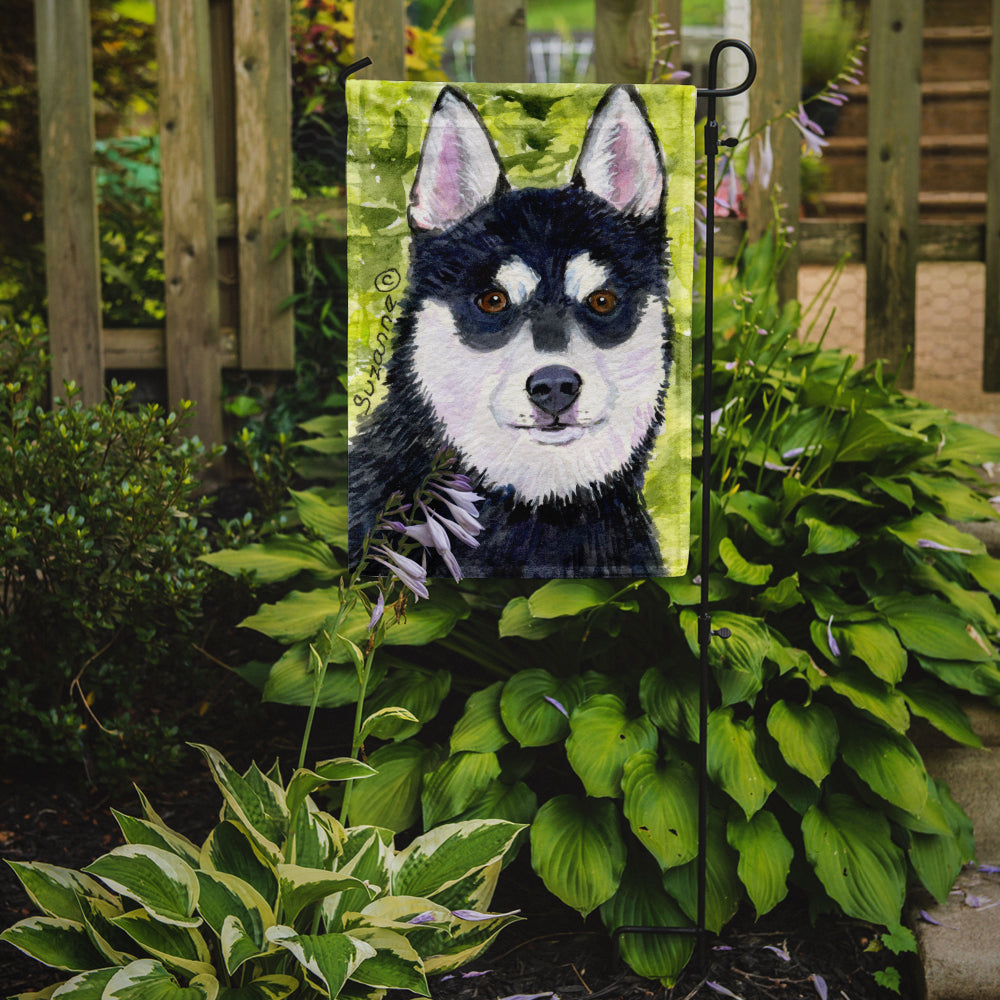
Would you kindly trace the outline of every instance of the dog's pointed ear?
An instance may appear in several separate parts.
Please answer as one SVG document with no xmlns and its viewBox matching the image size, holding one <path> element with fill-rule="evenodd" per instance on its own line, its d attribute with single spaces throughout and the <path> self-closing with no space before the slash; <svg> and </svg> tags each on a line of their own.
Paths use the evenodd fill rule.
<svg viewBox="0 0 1000 1000">
<path fill-rule="evenodd" d="M 410 198 L 409 223 L 415 231 L 441 231 L 460 221 L 509 187 L 493 142 L 477 110 L 462 92 L 450 86 L 442 90 L 431 113 Z"/>
<path fill-rule="evenodd" d="M 589 123 L 573 178 L 573 184 L 587 189 L 605 199 L 621 212 L 652 218 L 661 212 L 666 188 L 666 178 L 658 141 L 647 116 L 644 105 L 637 91 L 629 86 L 620 85 L 609 88 L 598 105 Z"/>
</svg>

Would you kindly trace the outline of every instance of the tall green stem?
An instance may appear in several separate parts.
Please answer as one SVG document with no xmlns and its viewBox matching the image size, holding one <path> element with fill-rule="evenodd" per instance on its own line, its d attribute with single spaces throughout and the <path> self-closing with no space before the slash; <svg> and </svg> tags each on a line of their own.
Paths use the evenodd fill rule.
<svg viewBox="0 0 1000 1000">
<path fill-rule="evenodd" d="M 359 680 L 359 693 L 356 707 L 352 737 L 351 756 L 358 759 L 363 742 L 364 704 L 375 650 L 373 646 L 366 653 L 363 666 Z M 349 807 L 353 782 L 347 782 L 345 787 L 340 816 L 340 823 L 346 827 L 348 820 Z"/>
</svg>

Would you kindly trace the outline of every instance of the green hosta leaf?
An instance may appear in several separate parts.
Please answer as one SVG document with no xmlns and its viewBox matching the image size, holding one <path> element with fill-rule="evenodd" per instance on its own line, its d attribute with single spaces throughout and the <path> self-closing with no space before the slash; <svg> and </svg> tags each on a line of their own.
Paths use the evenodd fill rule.
<svg viewBox="0 0 1000 1000">
<path fill-rule="evenodd" d="M 860 411 L 851 422 L 837 453 L 837 462 L 858 462 L 869 461 L 879 457 L 891 448 L 926 444 L 926 438 L 920 434 L 893 423 L 871 411 Z"/>
<path fill-rule="evenodd" d="M 742 701 L 752 701 L 763 685 L 763 665 L 771 646 L 770 633 L 761 621 L 745 615 L 727 612 L 715 612 L 712 616 L 712 630 L 729 629 L 732 634 L 727 638 L 713 637 L 709 645 L 708 658 L 723 695 L 723 703 L 728 706 Z M 700 656 L 698 636 L 698 616 L 693 612 L 684 610 L 679 618 L 693 656 Z"/>
<path fill-rule="evenodd" d="M 306 592 L 293 591 L 276 603 L 262 605 L 257 613 L 245 619 L 240 623 L 242 627 L 251 628 L 286 644 L 312 639 L 332 616 L 336 616 L 341 606 L 340 592 L 337 587 L 326 587 Z"/>
<path fill-rule="evenodd" d="M 905 867 L 902 852 L 892 841 L 889 823 L 882 814 L 843 794 L 832 794 L 822 803 L 810 808 L 803 819 L 802 828 L 807 858 L 827 892 L 841 907 L 848 916 L 888 926 L 898 924 L 905 894 Z"/>
<path fill-rule="evenodd" d="M 508 784 L 501 780 L 497 780 L 490 783 L 462 814 L 456 818 L 463 820 L 495 818 L 526 825 L 531 823 L 537 811 L 538 806 L 536 794 L 523 782 Z"/>
<path fill-rule="evenodd" d="M 232 875 L 249 884 L 273 907 L 277 904 L 277 877 L 272 864 L 254 842 L 243 825 L 230 821 L 224 821 L 215 827 L 201 848 L 200 869 L 211 872 L 219 872 Z"/>
<path fill-rule="evenodd" d="M 696 671 L 684 662 L 674 664 L 669 673 L 658 667 L 649 668 L 641 678 L 639 692 L 639 704 L 657 726 L 676 739 L 692 741 L 697 741 L 699 730 L 699 681 Z"/>
<path fill-rule="evenodd" d="M 690 766 L 678 760 L 660 760 L 653 750 L 645 750 L 635 754 L 625 762 L 622 784 L 624 795 L 624 813 L 635 836 L 656 860 L 662 870 L 688 863 L 698 852 L 697 782 Z"/>
<path fill-rule="evenodd" d="M 781 545 L 784 539 L 779 507 L 770 497 L 744 490 L 739 491 L 726 499 L 726 514 L 735 516 L 745 521 L 757 535 L 770 546 L 777 547 Z"/>
<path fill-rule="evenodd" d="M 744 896 L 744 890 L 737 873 L 737 856 L 726 841 L 726 828 L 722 815 L 713 811 L 708 819 L 706 854 L 706 897 L 705 926 L 714 933 L 719 933 L 724 925 L 732 918 Z M 696 921 L 698 905 L 697 876 L 698 860 L 664 871 L 662 878 L 665 889 L 679 904 L 686 915 Z"/>
<path fill-rule="evenodd" d="M 74 870 L 38 862 L 7 861 L 36 907 L 48 916 L 59 917 L 78 922 L 83 918 L 79 897 L 88 896 L 114 903 L 116 899 L 95 879 Z"/>
<path fill-rule="evenodd" d="M 426 776 L 421 800 L 425 828 L 429 828 L 456 817 L 471 805 L 500 774 L 501 770 L 495 753 L 462 752 L 451 756 L 436 770 Z"/>
<path fill-rule="evenodd" d="M 350 889 L 358 889 L 367 890 L 362 881 L 352 876 L 339 872 L 327 871 L 280 863 L 277 867 L 281 895 L 282 911 L 285 919 L 294 921 L 304 908 L 329 896 Z"/>
<path fill-rule="evenodd" d="M 47 966 L 68 971 L 81 971 L 105 965 L 105 960 L 95 949 L 82 923 L 64 918 L 35 916 L 20 921 L 0 933 L 0 940 L 7 942 Z"/>
<path fill-rule="evenodd" d="M 512 738 L 503 725 L 500 709 L 500 697 L 503 687 L 503 681 L 498 681 L 468 697 L 463 715 L 454 726 L 450 743 L 451 752 L 470 751 L 483 753 L 494 752 L 509 743 Z"/>
<path fill-rule="evenodd" d="M 855 656 L 867 665 L 873 675 L 891 685 L 897 684 L 906 672 L 907 654 L 893 630 L 874 621 L 833 626 L 833 633 L 843 652 Z"/>
<path fill-rule="evenodd" d="M 915 832 L 910 834 L 909 859 L 921 882 L 931 893 L 939 903 L 945 903 L 965 860 L 957 838 L 954 834 L 930 834 Z"/>
<path fill-rule="evenodd" d="M 778 699 L 773 705 L 767 718 L 767 729 L 780 747 L 782 756 L 789 765 L 808 777 L 818 786 L 830 772 L 836 756 L 839 734 L 835 717 L 829 708 L 816 702 L 804 706 Z"/>
<path fill-rule="evenodd" d="M 368 825 L 386 828 L 395 832 L 401 832 L 414 824 L 420 816 L 420 797 L 425 773 L 435 767 L 438 761 L 437 752 L 414 741 L 406 741 L 381 747 L 369 756 L 369 762 L 377 772 L 375 776 L 360 783 L 352 789 L 350 804 L 350 818 L 352 825 Z"/>
<path fill-rule="evenodd" d="M 808 529 L 808 542 L 805 555 L 829 555 L 843 552 L 855 545 L 860 536 L 852 529 L 845 525 L 834 525 L 815 518 L 805 517 L 803 521 Z"/>
<path fill-rule="evenodd" d="M 830 674 L 824 674 L 813 666 L 807 671 L 806 678 L 814 689 L 825 687 L 846 699 L 857 708 L 862 709 L 899 732 L 905 732 L 909 724 L 909 714 L 901 694 L 873 676 L 866 669 L 843 667 Z"/>
<path fill-rule="evenodd" d="M 755 597 L 756 606 L 763 612 L 779 613 L 806 602 L 800 591 L 799 576 L 797 572 L 782 579 L 775 585 L 766 589 Z"/>
<path fill-rule="evenodd" d="M 219 994 L 218 1000 L 284 1000 L 292 995 L 300 984 L 299 980 L 290 976 L 277 974 L 262 976 L 243 986 L 223 988 Z"/>
<path fill-rule="evenodd" d="M 249 544 L 239 549 L 218 551 L 201 556 L 201 560 L 232 576 L 249 575 L 255 584 L 267 584 L 285 580 L 303 572 L 309 573 L 318 579 L 327 580 L 338 576 L 344 572 L 327 544 L 295 536 L 272 535 L 266 542 Z"/>
<path fill-rule="evenodd" d="M 719 541 L 719 555 L 726 567 L 728 577 L 738 583 L 753 586 L 762 586 L 767 583 L 773 571 L 773 564 L 755 564 L 748 561 L 741 555 L 736 546 L 727 536 Z"/>
<path fill-rule="evenodd" d="M 977 466 L 985 462 L 1000 462 L 1000 443 L 996 435 L 980 428 L 950 420 L 943 436 L 944 440 L 936 457 L 940 462 L 958 461 Z"/>
<path fill-rule="evenodd" d="M 291 645 L 271 667 L 263 684 L 262 700 L 289 705 L 310 706 L 317 697 L 315 689 L 317 677 L 312 665 L 309 642 L 301 642 Z M 341 666 L 331 663 L 323 676 L 316 707 L 335 708 L 356 702 L 360 691 L 356 670 L 351 666 Z M 375 658 L 368 687 L 377 686 L 386 674 L 387 658 L 383 655 Z M 334 650 L 344 650 L 344 643 L 338 643 Z"/>
<path fill-rule="evenodd" d="M 889 623 L 897 632 L 904 646 L 921 655 L 944 660 L 968 660 L 976 663 L 996 659 L 995 651 L 976 629 L 948 605 L 931 596 L 885 595 L 874 599 L 875 607 L 885 615 Z"/>
<path fill-rule="evenodd" d="M 570 722 L 571 734 L 566 743 L 566 753 L 570 765 L 581 780 L 588 796 L 616 798 L 621 796 L 622 771 L 626 760 L 638 750 L 654 750 L 658 741 L 658 731 L 647 715 L 631 720 L 626 715 L 624 702 L 615 695 L 593 695 L 574 710 Z"/>
<path fill-rule="evenodd" d="M 219 994 L 219 982 L 210 974 L 198 975 L 185 987 L 180 986 L 175 978 L 157 960 L 143 959 L 134 962 L 119 971 L 109 980 L 101 1000 L 216 1000 Z"/>
<path fill-rule="evenodd" d="M 534 640 L 543 639 L 564 629 L 564 623 L 556 619 L 545 619 L 535 618 L 532 614 L 527 597 L 516 597 L 509 601 L 502 612 L 499 623 L 499 638 L 516 637 Z"/>
<path fill-rule="evenodd" d="M 892 499 L 908 509 L 912 509 L 914 502 L 913 490 L 904 483 L 890 478 L 869 475 L 864 478 Z"/>
<path fill-rule="evenodd" d="M 411 713 L 415 721 L 385 719 L 380 726 L 379 738 L 392 738 L 398 741 L 409 738 L 417 733 L 422 725 L 435 717 L 444 698 L 450 689 L 452 675 L 447 671 L 416 668 L 394 670 L 366 701 L 366 708 L 373 711 L 390 708 L 402 708 Z"/>
<path fill-rule="evenodd" d="M 145 910 L 138 909 L 113 918 L 112 923 L 124 932 L 145 950 L 170 968 L 180 970 L 189 975 L 212 975 L 211 956 L 204 938 L 199 932 L 191 928 L 162 923 L 149 915 Z"/>
<path fill-rule="evenodd" d="M 212 772 L 214 779 L 228 806 L 249 832 L 268 859 L 275 863 L 281 855 L 278 846 L 287 832 L 288 815 L 284 791 L 279 785 L 267 779 L 255 784 L 237 773 L 217 751 L 205 745 L 192 744 L 204 754 Z"/>
<path fill-rule="evenodd" d="M 375 957 L 376 951 L 372 946 L 347 934 L 337 933 L 318 935 L 297 935 L 292 927 L 279 925 L 268 929 L 267 936 L 270 942 L 289 951 L 314 980 L 327 990 L 331 997 L 338 996 L 343 986 L 363 961 Z"/>
<path fill-rule="evenodd" d="M 534 618 L 545 619 L 576 615 L 607 603 L 619 589 L 612 582 L 604 580 L 576 579 L 560 579 L 547 582 L 528 597 L 529 610 Z"/>
<path fill-rule="evenodd" d="M 748 818 L 760 809 L 777 784 L 761 767 L 756 756 L 757 737 L 753 718 L 738 722 L 733 717 L 733 708 L 727 707 L 711 711 L 708 721 L 708 773 L 712 780 L 738 803 Z"/>
<path fill-rule="evenodd" d="M 500 700 L 501 715 L 504 726 L 522 746 L 544 746 L 563 739 L 569 731 L 569 716 L 584 697 L 582 680 L 577 677 L 559 679 L 543 669 L 529 669 L 517 673 L 505 683 Z"/>
<path fill-rule="evenodd" d="M 919 492 L 939 505 L 943 516 L 953 521 L 994 520 L 996 514 L 988 500 L 966 485 L 953 478 L 941 476 L 927 476 L 917 473 L 909 473 L 906 478 L 916 487 Z"/>
<path fill-rule="evenodd" d="M 398 734 L 401 738 L 405 738 L 419 730 L 422 724 L 419 718 L 406 708 L 395 706 L 379 709 L 365 718 L 359 733 L 360 740 L 365 740 L 370 736 L 385 740 L 391 739 Z"/>
<path fill-rule="evenodd" d="M 991 662 L 974 663 L 969 661 L 952 661 L 935 659 L 931 657 L 918 656 L 917 660 L 923 669 L 949 686 L 963 690 L 975 695 L 988 696 L 1000 695 L 1000 670 Z"/>
<path fill-rule="evenodd" d="M 988 555 L 982 555 L 964 560 L 965 567 L 972 575 L 978 584 L 995 597 L 1000 597 L 1000 560 Z"/>
<path fill-rule="evenodd" d="M 655 866 L 638 857 L 630 858 L 618 889 L 612 897 L 600 906 L 600 914 L 606 928 L 612 933 L 619 927 L 649 926 L 656 927 L 689 927 L 690 922 L 678 905 L 662 888 Z M 693 954 L 694 940 L 693 935 L 625 933 L 620 938 L 620 955 L 638 975 L 657 980 L 669 987 L 673 985 Z"/>
<path fill-rule="evenodd" d="M 151 916 L 164 923 L 184 927 L 196 927 L 202 921 L 195 913 L 199 892 L 198 880 L 191 866 L 171 852 L 142 844 L 121 846 L 93 862 L 85 871 L 98 877 L 112 890 L 138 902 Z"/>
<path fill-rule="evenodd" d="M 775 815 L 763 809 L 748 820 L 740 816 L 731 820 L 727 828 L 727 841 L 739 854 L 737 872 L 756 911 L 757 918 L 768 912 L 788 894 L 787 880 L 795 850 L 783 833 Z"/>
<path fill-rule="evenodd" d="M 187 838 L 164 826 L 151 821 L 128 816 L 113 809 L 112 812 L 127 842 L 131 844 L 143 844 L 155 847 L 171 852 L 192 866 L 198 865 L 199 848 Z"/>
<path fill-rule="evenodd" d="M 701 598 L 701 583 L 694 583 L 690 577 L 658 577 L 651 579 L 653 583 L 667 593 L 672 603 L 682 607 L 687 607 L 700 604 Z M 709 574 L 709 600 L 713 602 L 724 601 L 740 590 L 737 584 L 721 573 Z"/>
<path fill-rule="evenodd" d="M 200 886 L 199 911 L 215 933 L 225 944 L 224 927 L 228 920 L 237 921 L 239 925 L 237 938 L 241 940 L 248 939 L 251 945 L 251 954 L 236 956 L 232 947 L 224 949 L 228 972 L 232 975 L 243 961 L 260 953 L 266 949 L 264 930 L 275 923 L 275 917 L 270 905 L 251 885 L 233 876 L 222 873 L 199 871 L 198 876 Z M 230 930 L 228 936 L 232 938 L 234 931 Z"/>
<path fill-rule="evenodd" d="M 376 952 L 374 956 L 365 960 L 351 975 L 352 980 L 369 986 L 387 989 L 403 989 L 422 996 L 430 996 L 421 957 L 403 935 L 385 928 L 360 926 L 351 930 L 351 936 L 372 946 Z"/>
<path fill-rule="evenodd" d="M 976 748 L 983 746 L 982 741 L 973 729 L 968 716 L 950 691 L 931 680 L 907 682 L 900 687 L 907 704 L 913 714 L 922 717 L 950 738 L 963 745 Z"/>
<path fill-rule="evenodd" d="M 626 848 L 620 832 L 617 807 L 609 800 L 562 795 L 550 799 L 541 806 L 531 828 L 531 864 L 550 892 L 585 916 L 611 897 L 617 891 L 626 864 Z"/>
<path fill-rule="evenodd" d="M 916 549 L 922 549 L 926 547 L 923 543 L 931 542 L 933 546 L 938 546 L 975 555 L 985 554 L 985 546 L 983 542 L 929 513 L 922 513 L 916 517 L 901 523 L 889 526 L 885 529 L 909 547 Z"/>
<path fill-rule="evenodd" d="M 329 504 L 318 492 L 289 490 L 293 505 L 303 524 L 317 535 L 325 542 L 347 550 L 348 512 L 346 505 Z"/>
<path fill-rule="evenodd" d="M 969 589 L 967 585 L 957 583 L 947 578 L 933 566 L 925 562 L 914 567 L 911 573 L 911 580 L 915 585 L 914 590 L 924 589 L 938 594 L 969 620 L 981 627 L 989 634 L 996 635 L 1000 630 L 1000 619 L 990 594 L 981 591 Z"/>
<path fill-rule="evenodd" d="M 901 734 L 870 724 L 859 719 L 852 719 L 850 727 L 850 736 L 841 742 L 840 752 L 845 762 L 874 792 L 906 812 L 920 815 L 927 798 L 927 775 L 920 756 L 909 739 Z"/>
<path fill-rule="evenodd" d="M 499 820 L 478 820 L 443 825 L 419 836 L 394 858 L 394 870 L 392 874 L 392 893 L 434 898 L 454 884 L 480 870 L 500 861 L 513 844 L 522 826 Z"/>
</svg>

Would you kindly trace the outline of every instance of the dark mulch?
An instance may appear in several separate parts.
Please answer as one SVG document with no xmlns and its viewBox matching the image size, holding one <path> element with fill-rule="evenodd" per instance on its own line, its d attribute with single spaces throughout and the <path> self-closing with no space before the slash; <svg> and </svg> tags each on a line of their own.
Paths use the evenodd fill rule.
<svg viewBox="0 0 1000 1000">
<path fill-rule="evenodd" d="M 527 919 L 502 933 L 495 945 L 470 968 L 448 979 L 431 978 L 434 1000 L 495 1000 L 516 995 L 625 1000 L 685 1000 L 726 996 L 725 990 L 745 1000 L 785 1000 L 822 997 L 824 984 L 830 1000 L 885 1000 L 892 996 L 874 983 L 872 973 L 892 963 L 903 972 L 902 997 L 918 994 L 904 964 L 883 952 L 865 951 L 872 940 L 872 929 L 853 921 L 824 918 L 813 928 L 800 901 L 787 902 L 756 926 L 749 915 L 741 914 L 720 938 L 707 941 L 705 970 L 688 969 L 672 991 L 635 975 L 616 958 L 595 917 L 585 922 L 546 894 L 523 856 L 503 874 L 494 907 L 501 910 L 520 908 Z M 122 841 L 110 807 L 134 814 L 139 812 L 134 795 L 124 791 L 108 796 L 71 782 L 73 776 L 7 776 L 0 779 L 0 859 L 37 860 L 73 868 L 80 868 Z M 207 834 L 216 819 L 220 800 L 206 769 L 192 753 L 192 766 L 149 794 L 164 821 L 197 840 Z M 0 944 L 0 995 L 41 988 L 61 978 L 5 944 Z M 32 914 L 32 907 L 5 864 L 0 867 L 0 928 Z M 272 743 L 291 749 L 291 726 L 281 717 L 270 722 L 278 732 Z M 246 761 L 245 746 L 220 739 L 220 746 L 236 762 Z"/>
</svg>

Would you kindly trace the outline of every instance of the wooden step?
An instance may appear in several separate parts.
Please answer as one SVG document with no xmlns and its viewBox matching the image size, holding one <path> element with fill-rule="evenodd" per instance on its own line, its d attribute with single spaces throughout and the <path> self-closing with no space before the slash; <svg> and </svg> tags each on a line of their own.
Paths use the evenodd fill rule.
<svg viewBox="0 0 1000 1000">
<path fill-rule="evenodd" d="M 988 80 L 990 75 L 990 50 L 992 31 L 989 25 L 964 26 L 942 26 L 925 28 L 923 35 L 923 52 L 921 66 L 921 78 L 926 83 L 962 80 Z"/>
<path fill-rule="evenodd" d="M 921 219 L 973 222 L 981 223 L 985 217 L 986 193 L 974 192 L 919 192 L 919 210 Z M 831 192 L 820 195 L 815 199 L 826 217 L 847 219 L 864 220 L 866 216 L 867 197 L 863 191 L 849 192 Z"/>
<path fill-rule="evenodd" d="M 920 138 L 920 188 L 927 191 L 985 191 L 987 185 L 988 145 L 986 135 L 932 136 Z M 864 136 L 831 136 L 824 151 L 824 159 L 828 162 L 831 188 L 835 191 L 861 191 L 866 187 L 868 142 Z"/>
<path fill-rule="evenodd" d="M 958 125 L 964 133 L 986 133 L 988 129 L 989 99 L 990 88 L 988 80 L 958 81 L 947 80 L 922 83 L 921 135 L 948 135 Z M 842 109 L 836 132 L 837 136 L 867 135 L 869 86 L 864 83 L 846 89 L 849 101 Z"/>
</svg>

